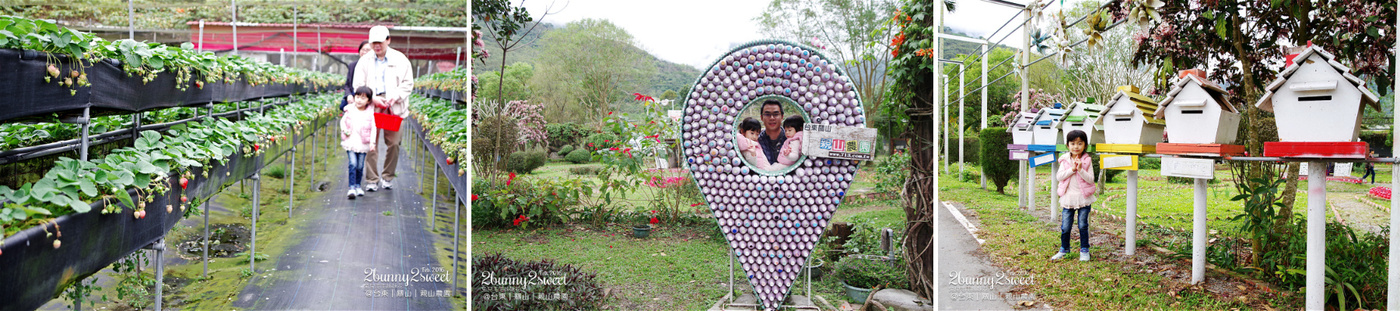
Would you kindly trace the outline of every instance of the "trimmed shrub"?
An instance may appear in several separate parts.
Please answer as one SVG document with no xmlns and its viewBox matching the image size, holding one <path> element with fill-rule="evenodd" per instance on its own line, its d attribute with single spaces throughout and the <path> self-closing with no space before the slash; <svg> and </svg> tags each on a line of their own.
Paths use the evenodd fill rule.
<svg viewBox="0 0 1400 311">
<path fill-rule="evenodd" d="M 1004 194 L 1004 188 L 1017 172 L 1016 161 L 1008 159 L 1006 145 L 1012 142 L 1011 134 L 1006 132 L 1006 128 L 998 127 L 992 127 L 979 132 L 979 138 L 981 150 L 979 158 L 984 175 L 996 186 L 998 192 Z"/>
<path fill-rule="evenodd" d="M 557 153 L 559 155 L 566 155 L 575 149 L 572 145 L 565 145 L 561 147 L 560 147 Z"/>
<path fill-rule="evenodd" d="M 963 161 L 967 163 L 980 163 L 979 159 L 980 155 L 980 140 L 976 137 L 970 136 L 961 141 L 964 147 Z M 953 162 L 957 162 L 959 155 L 959 150 L 957 145 L 952 145 L 949 150 L 949 155 Z"/>
<path fill-rule="evenodd" d="M 599 168 L 595 166 L 582 166 L 580 167 L 574 167 L 569 169 L 569 173 L 576 175 L 595 175 L 599 172 Z"/>
<path fill-rule="evenodd" d="M 591 152 L 588 150 L 583 148 L 579 148 L 572 151 L 565 156 L 565 160 L 577 164 L 581 164 L 591 162 L 592 158 Z"/>
<path fill-rule="evenodd" d="M 603 132 L 599 133 L 595 133 L 587 137 L 584 141 L 585 146 L 580 146 L 580 148 L 587 146 L 590 151 L 595 151 L 600 149 L 604 149 L 620 145 L 617 136 L 615 134 L 608 132 Z"/>
<path fill-rule="evenodd" d="M 510 172 L 514 172 L 518 174 L 527 174 L 544 165 L 547 158 L 544 151 L 522 151 L 513 153 L 507 157 L 506 166 L 506 170 Z"/>
<path fill-rule="evenodd" d="M 559 154 L 567 154 L 568 152 L 564 150 L 564 146 L 574 145 L 588 133 L 581 124 L 570 122 L 564 123 L 551 123 L 545 125 L 545 130 L 548 135 L 549 140 L 548 145 L 549 149 L 554 150 L 558 150 Z"/>
<path fill-rule="evenodd" d="M 478 155 L 478 159 L 484 160 L 480 163 L 489 164 L 498 169 L 504 169 L 504 162 L 496 162 L 506 160 L 507 156 L 519 146 L 519 128 L 515 120 L 502 116 L 484 118 L 474 133 L 476 137 L 473 141 L 473 154 Z"/>
</svg>

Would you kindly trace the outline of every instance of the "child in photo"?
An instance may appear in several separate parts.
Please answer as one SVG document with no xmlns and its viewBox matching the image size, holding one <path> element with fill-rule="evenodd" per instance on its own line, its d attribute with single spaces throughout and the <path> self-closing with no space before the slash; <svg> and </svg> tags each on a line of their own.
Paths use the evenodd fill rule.
<svg viewBox="0 0 1400 311">
<path fill-rule="evenodd" d="M 772 165 L 767 159 L 757 141 L 762 130 L 762 124 L 756 119 L 749 117 L 742 120 L 739 125 L 738 129 L 741 135 L 737 138 L 739 151 L 745 160 L 761 170 L 770 170 Z"/>
<path fill-rule="evenodd" d="M 356 89 L 353 98 L 353 107 L 347 109 L 341 119 L 341 145 L 347 152 L 349 160 L 348 168 L 349 190 L 347 194 L 349 200 L 365 194 L 360 184 L 363 178 L 366 157 L 368 152 L 375 152 L 377 144 L 376 129 L 373 112 L 369 107 L 374 92 L 371 88 L 363 86 Z"/>
<path fill-rule="evenodd" d="M 1059 188 L 1056 189 L 1062 211 L 1061 220 L 1060 249 L 1058 253 L 1051 257 L 1051 260 L 1058 260 L 1064 257 L 1069 251 L 1071 231 L 1077 217 L 1079 233 L 1080 252 L 1079 261 L 1086 261 L 1090 260 L 1089 251 L 1089 222 L 1088 217 L 1091 211 L 1091 204 L 1095 202 L 1096 188 L 1091 156 L 1085 150 L 1087 146 L 1087 134 L 1080 130 L 1074 130 L 1066 135 L 1066 145 L 1069 152 L 1058 159 L 1058 170 L 1054 176 L 1058 181 Z"/>
<path fill-rule="evenodd" d="M 794 115 L 786 118 L 782 123 L 782 127 L 785 132 L 787 139 L 783 144 L 780 150 L 777 163 L 779 166 L 784 167 L 795 164 L 801 156 L 802 140 L 803 139 L 802 130 L 806 120 L 801 115 Z"/>
</svg>

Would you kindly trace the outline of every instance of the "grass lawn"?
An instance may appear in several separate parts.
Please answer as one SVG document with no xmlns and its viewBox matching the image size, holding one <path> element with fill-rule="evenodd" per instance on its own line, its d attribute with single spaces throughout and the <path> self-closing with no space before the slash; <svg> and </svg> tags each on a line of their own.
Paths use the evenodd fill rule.
<svg viewBox="0 0 1400 311">
<path fill-rule="evenodd" d="M 716 228 L 705 225 L 689 227 L 658 226 L 647 239 L 633 239 L 631 227 L 618 225 L 602 230 L 575 225 L 563 225 L 550 228 L 493 230 L 474 230 L 472 236 L 474 256 L 498 252 L 517 260 L 548 260 L 577 266 L 588 272 L 596 273 L 601 286 L 611 293 L 605 305 L 622 310 L 687 310 L 706 309 L 727 294 L 729 245 L 719 237 Z M 839 207 L 834 221 L 866 221 L 901 231 L 904 226 L 904 215 L 896 200 L 870 200 L 861 205 Z M 812 279 L 811 292 L 836 305 L 848 300 L 838 280 L 830 276 Z M 742 279 L 743 269 L 736 266 L 736 288 L 742 292 L 752 288 Z M 793 294 L 806 295 L 807 285 L 805 276 L 794 283 Z M 835 263 L 823 263 L 828 275 Z"/>
<path fill-rule="evenodd" d="M 1091 262 L 1054 262 L 1046 260 L 1058 247 L 1058 225 L 1049 222 L 1044 209 L 1033 213 L 1017 207 L 1017 199 L 1013 194 L 998 194 L 993 190 L 981 190 L 975 178 L 973 182 L 956 181 L 956 176 L 944 175 L 940 182 L 940 200 L 962 203 L 981 223 L 983 230 L 979 237 L 987 240 L 983 247 L 992 260 L 1014 275 L 1035 275 L 1035 284 L 1017 287 L 1012 293 L 1035 293 L 1041 301 L 1056 309 L 1122 310 L 1153 309 L 1200 309 L 1215 310 L 1260 308 L 1265 305 L 1280 309 L 1297 309 L 1293 300 L 1266 295 L 1255 297 L 1247 303 L 1213 294 L 1219 292 L 1206 287 L 1190 286 L 1175 278 L 1165 277 L 1148 269 L 1170 265 L 1179 267 L 1184 263 L 1189 271 L 1189 262 L 1182 260 L 1161 260 L 1157 266 L 1143 263 L 1159 259 L 1144 259 L 1141 253 L 1138 258 L 1109 260 L 1114 250 L 1121 250 L 1121 239 L 1114 243 L 1103 235 L 1090 251 L 1100 255 Z M 1091 217 L 1091 227 L 1098 231 L 1121 229 L 1122 225 L 1106 217 Z M 1208 272 L 1209 284 L 1219 285 L 1230 283 L 1220 281 L 1221 276 Z M 1210 228 L 1218 230 L 1228 225 L 1213 221 Z M 939 260 L 957 260 L 945 257 Z"/>
</svg>

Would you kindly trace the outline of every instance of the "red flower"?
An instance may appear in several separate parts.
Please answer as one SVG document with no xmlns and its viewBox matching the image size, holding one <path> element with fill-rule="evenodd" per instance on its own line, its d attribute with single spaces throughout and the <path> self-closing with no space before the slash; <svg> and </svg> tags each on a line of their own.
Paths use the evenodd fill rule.
<svg viewBox="0 0 1400 311">
<path fill-rule="evenodd" d="M 476 201 L 478 198 L 479 197 L 475 194 L 472 194 L 471 199 L 471 201 Z"/>
<path fill-rule="evenodd" d="M 704 204 L 703 202 L 701 203 L 695 203 L 690 206 L 693 207 L 694 207 Z"/>
<path fill-rule="evenodd" d="M 655 210 L 651 210 L 650 213 L 654 214 L 659 213 Z"/>
<path fill-rule="evenodd" d="M 655 101 L 653 97 L 645 95 L 638 93 L 633 93 L 634 97 L 635 95 L 635 100 L 644 101 Z"/>
<path fill-rule="evenodd" d="M 614 151 L 618 151 L 620 149 L 617 147 L 613 147 L 608 150 Z"/>
<path fill-rule="evenodd" d="M 592 143 L 588 143 L 587 146 L 590 147 L 594 147 L 594 144 Z"/>
<path fill-rule="evenodd" d="M 605 143 L 610 143 L 610 140 L 604 140 Z"/>
<path fill-rule="evenodd" d="M 659 222 L 659 220 L 655 217 L 651 217 L 649 221 L 650 224 L 658 224 Z"/>
<path fill-rule="evenodd" d="M 516 175 L 514 172 L 510 172 L 509 175 L 506 185 L 509 187 Z"/>
<path fill-rule="evenodd" d="M 608 111 L 608 114 L 609 116 L 613 114 L 614 113 L 610 111 L 609 113 Z"/>
<path fill-rule="evenodd" d="M 515 226 L 519 226 L 521 223 L 529 220 L 529 218 L 523 215 L 520 215 L 519 217 L 512 221 Z"/>
<path fill-rule="evenodd" d="M 624 153 L 630 153 L 631 148 L 627 148 L 622 151 Z"/>
</svg>

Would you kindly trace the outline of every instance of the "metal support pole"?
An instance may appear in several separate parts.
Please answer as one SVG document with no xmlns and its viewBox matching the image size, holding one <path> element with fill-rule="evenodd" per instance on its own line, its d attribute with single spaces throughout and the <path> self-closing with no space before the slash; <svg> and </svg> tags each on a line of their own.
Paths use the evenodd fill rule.
<svg viewBox="0 0 1400 311">
<path fill-rule="evenodd" d="M 1035 190 L 1036 167 L 1028 165 L 1027 176 L 1027 182 L 1026 186 L 1027 192 L 1026 199 L 1027 197 L 1027 208 L 1031 211 L 1035 210 L 1035 197 L 1036 188 Z M 1029 163 L 1030 159 L 1025 162 Z"/>
<path fill-rule="evenodd" d="M 298 8 L 294 4 L 293 9 L 293 40 L 292 44 L 293 56 L 293 65 L 295 65 L 296 58 L 296 54 L 298 51 L 298 43 L 299 45 L 298 36 L 298 28 L 299 24 L 298 15 Z"/>
<path fill-rule="evenodd" d="M 257 220 L 258 219 L 260 200 L 259 192 L 260 184 L 260 174 L 261 166 L 256 167 L 257 171 L 251 178 L 254 182 L 252 189 L 253 194 L 252 219 L 252 229 L 249 256 L 250 266 L 250 271 L 256 273 L 255 267 L 256 255 Z"/>
<path fill-rule="evenodd" d="M 208 201 L 201 204 L 204 211 L 204 224 L 203 247 L 203 270 L 202 277 L 208 279 L 208 264 L 209 260 L 208 251 L 210 230 L 209 229 L 209 214 L 210 214 Z"/>
<path fill-rule="evenodd" d="M 459 213 L 462 203 L 459 195 L 454 195 L 454 200 L 456 203 L 454 207 L 453 238 L 454 242 L 453 252 L 454 250 L 453 259 L 453 288 L 454 294 L 458 289 L 459 262 L 461 262 L 459 247 L 460 242 L 459 235 L 459 227 L 460 229 L 459 220 L 460 220 Z"/>
<path fill-rule="evenodd" d="M 1126 233 L 1125 254 L 1132 257 L 1135 253 L 1137 206 L 1137 196 L 1138 170 L 1127 170 L 1127 180 L 1126 219 Z"/>
<path fill-rule="evenodd" d="M 944 174 L 950 174 L 951 159 L 950 146 L 950 142 L 951 132 L 949 126 L 949 110 L 947 106 L 949 101 L 950 91 L 949 93 L 945 86 L 942 96 L 943 101 L 939 103 L 941 108 L 943 136 L 943 146 L 941 156 L 944 164 L 943 171 Z M 948 75 L 943 75 L 946 82 L 949 77 Z"/>
<path fill-rule="evenodd" d="M 439 168 L 437 163 L 434 159 L 434 168 L 432 172 L 433 176 L 433 181 L 432 185 L 433 189 L 432 204 L 432 217 L 430 217 L 430 227 L 435 231 L 436 206 L 438 201 L 438 182 Z"/>
<path fill-rule="evenodd" d="M 164 242 L 164 237 L 163 237 L 152 244 L 149 248 L 154 250 L 155 254 L 155 262 L 156 266 L 155 273 L 155 285 L 154 310 L 158 311 L 162 310 L 163 298 L 163 281 L 164 259 L 164 252 L 166 248 Z"/>
<path fill-rule="evenodd" d="M 1325 290 L 1324 286 L 1326 273 L 1325 258 L 1326 253 L 1325 236 L 1326 217 L 1326 171 L 1327 163 L 1319 161 L 1309 162 L 1308 188 L 1306 268 L 1305 309 L 1310 310 L 1323 310 L 1325 302 Z"/>
<path fill-rule="evenodd" d="M 133 0 L 128 0 L 127 2 L 128 6 L 128 10 L 129 22 L 128 26 L 129 34 L 129 39 L 135 41 L 134 36 L 134 11 Z"/>
<path fill-rule="evenodd" d="M 204 24 L 204 20 L 200 18 L 199 22 L 198 39 L 197 52 L 203 53 L 203 38 Z"/>
<path fill-rule="evenodd" d="M 1201 284 L 1204 280 L 1205 265 L 1206 261 L 1207 225 L 1206 213 L 1207 195 L 1207 179 L 1195 178 L 1194 183 L 1193 235 L 1192 250 L 1192 275 L 1191 284 Z"/>
<path fill-rule="evenodd" d="M 965 83 L 965 72 L 964 65 L 960 64 L 959 67 L 959 94 L 960 96 L 958 104 L 959 120 L 958 125 L 959 139 L 959 146 L 958 150 L 959 154 L 959 170 L 958 179 L 960 182 L 963 178 L 965 169 L 965 150 L 966 146 L 965 125 Z"/>
<path fill-rule="evenodd" d="M 1028 71 L 1030 39 L 1031 17 L 1030 7 L 1027 6 L 1022 14 L 1024 16 L 1026 25 L 1021 30 L 1024 36 L 1023 47 L 1020 54 L 1020 65 L 1019 63 L 1021 82 L 1021 99 L 1020 112 L 1027 112 L 1029 109 L 1029 90 Z M 1021 180 L 1029 183 L 1033 176 L 1033 171 L 1027 171 L 1032 168 L 1028 166 L 1029 160 L 1022 162 L 1021 167 L 1022 171 Z M 1028 203 L 1033 192 L 1030 189 L 1030 185 L 1025 185 L 1023 189 L 1021 201 L 1023 206 L 1028 207 L 1034 207 Z"/>
<path fill-rule="evenodd" d="M 231 0 L 232 18 L 232 22 L 229 24 L 232 26 L 232 30 L 233 54 L 236 55 L 238 54 L 238 47 L 237 18 L 237 9 L 236 0 Z"/>
<path fill-rule="evenodd" d="M 737 298 L 735 294 L 734 287 L 734 264 L 735 254 L 731 248 L 729 256 L 729 288 L 728 286 L 729 291 L 729 295 L 732 299 Z"/>
<path fill-rule="evenodd" d="M 89 157 L 90 137 L 91 122 L 90 121 L 90 113 L 91 107 L 84 108 L 82 117 L 80 121 L 81 123 L 82 141 L 80 147 L 80 161 L 88 161 Z"/>
<path fill-rule="evenodd" d="M 293 139 L 291 150 L 291 166 L 289 174 L 288 199 L 288 217 L 290 220 L 293 207 L 294 207 L 295 191 L 295 183 L 296 161 L 296 132 L 292 131 Z"/>
<path fill-rule="evenodd" d="M 988 103 L 987 85 L 987 56 L 987 43 L 984 42 L 981 47 L 983 57 L 981 57 L 981 86 L 980 90 L 981 96 L 981 122 L 979 130 L 986 130 L 988 126 L 987 121 L 988 116 L 987 111 Z M 981 189 L 986 190 L 986 173 L 981 173 Z"/>
</svg>

